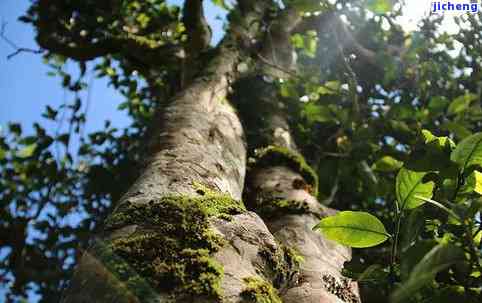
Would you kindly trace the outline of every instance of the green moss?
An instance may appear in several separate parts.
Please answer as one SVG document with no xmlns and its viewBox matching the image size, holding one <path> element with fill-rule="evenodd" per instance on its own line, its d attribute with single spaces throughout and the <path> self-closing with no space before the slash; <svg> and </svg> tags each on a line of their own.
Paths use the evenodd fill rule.
<svg viewBox="0 0 482 303">
<path fill-rule="evenodd" d="M 113 293 L 105 294 L 104 295 L 121 298 L 131 298 L 134 296 L 135 299 L 140 301 L 141 297 L 143 302 L 155 302 L 156 300 L 157 294 L 150 284 L 133 269 L 133 267 L 120 257 L 114 254 L 111 246 L 101 242 L 96 242 L 94 246 L 94 253 L 98 259 L 114 277 L 110 283 L 110 289 L 106 289 L 107 292 L 115 292 L 116 294 Z M 103 295 L 97 294 L 101 297 Z"/>
<path fill-rule="evenodd" d="M 256 160 L 255 167 L 267 167 L 279 165 L 286 166 L 296 171 L 301 174 L 304 179 L 310 187 L 309 189 L 310 193 L 316 196 L 318 188 L 318 177 L 316 173 L 306 162 L 303 156 L 286 148 L 277 146 L 270 146 L 256 151 Z"/>
<path fill-rule="evenodd" d="M 256 205 L 254 207 L 259 215 L 263 218 L 268 219 L 288 214 L 302 214 L 310 212 L 308 204 L 304 201 L 299 201 L 273 198 L 273 194 L 269 194 L 267 198 L 264 198 L 263 195 L 258 196 L 255 201 Z"/>
<path fill-rule="evenodd" d="M 193 186 L 197 193 L 203 197 L 198 199 L 200 204 L 209 216 L 227 218 L 226 215 L 230 215 L 242 213 L 246 211 L 244 204 L 240 201 L 235 200 L 230 197 L 230 195 L 226 194 L 213 190 L 206 186 L 197 182 L 193 182 Z"/>
<path fill-rule="evenodd" d="M 209 217 L 219 217 L 226 218 L 232 215 L 242 213 L 246 211 L 243 202 L 232 199 L 229 195 L 214 191 L 198 183 L 193 185 L 200 197 L 178 196 L 167 196 L 162 198 L 158 201 L 152 201 L 143 205 L 132 204 L 127 202 L 120 206 L 112 215 L 108 217 L 105 223 L 105 229 L 117 228 L 131 224 L 156 225 L 165 225 L 165 220 L 163 214 L 170 211 L 173 207 L 183 210 L 187 209 L 191 206 L 198 208 L 200 212 Z"/>
<path fill-rule="evenodd" d="M 260 252 L 261 256 L 265 259 L 268 266 L 265 270 L 266 276 L 272 277 L 272 280 L 275 287 L 279 289 L 289 286 L 296 281 L 300 268 L 301 264 L 304 260 L 302 256 L 294 249 L 278 243 L 278 249 L 265 249 Z"/>
<path fill-rule="evenodd" d="M 219 217 L 226 218 L 245 211 L 243 204 L 223 194 L 196 185 L 200 197 L 176 196 L 169 196 L 143 204 L 132 204 L 128 202 L 123 203 L 106 221 L 106 229 L 112 229 L 134 224 L 140 226 L 134 234 L 114 240 L 108 244 L 108 250 L 124 262 L 117 261 L 113 264 L 113 269 L 116 275 L 127 284 L 136 287 L 134 282 L 141 276 L 151 288 L 169 293 L 174 298 L 195 298 L 212 302 L 220 301 L 222 296 L 220 286 L 223 274 L 223 268 L 210 256 L 224 244 L 224 240 L 209 228 L 208 217 Z M 126 265 L 133 270 L 126 270 Z"/>
<path fill-rule="evenodd" d="M 248 277 L 243 279 L 246 284 L 246 288 L 244 290 L 241 294 L 244 299 L 249 302 L 262 303 L 282 303 L 277 292 L 270 283 L 258 277 Z"/>
</svg>

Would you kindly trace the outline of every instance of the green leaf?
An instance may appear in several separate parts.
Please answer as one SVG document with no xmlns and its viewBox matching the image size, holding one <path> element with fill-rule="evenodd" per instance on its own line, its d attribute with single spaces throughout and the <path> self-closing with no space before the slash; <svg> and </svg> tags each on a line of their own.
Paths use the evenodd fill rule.
<svg viewBox="0 0 482 303">
<path fill-rule="evenodd" d="M 448 137 L 445 136 L 441 137 L 436 136 L 432 134 L 429 130 L 423 129 L 422 132 L 423 137 L 426 144 L 435 146 L 436 147 L 441 150 L 448 149 L 450 150 L 456 147 L 455 143 Z"/>
<path fill-rule="evenodd" d="M 17 153 L 17 157 L 22 158 L 26 158 L 31 157 L 34 153 L 37 147 L 37 144 L 33 143 L 35 144 L 32 144 L 28 145 L 23 148 Z"/>
<path fill-rule="evenodd" d="M 377 171 L 386 172 L 391 172 L 395 171 L 399 169 L 403 166 L 403 162 L 399 161 L 396 159 L 390 156 L 384 156 L 378 160 L 372 165 L 372 169 Z"/>
<path fill-rule="evenodd" d="M 300 49 L 304 48 L 304 40 L 302 35 L 298 33 L 291 36 L 291 42 L 294 47 L 298 49 Z"/>
<path fill-rule="evenodd" d="M 465 179 L 465 180 L 464 184 L 460 187 L 458 193 L 458 198 L 460 195 L 460 198 L 465 200 L 466 198 L 474 193 L 482 194 L 482 173 L 479 171 L 475 170 L 469 174 Z"/>
<path fill-rule="evenodd" d="M 333 216 L 327 217 L 323 219 L 313 228 L 314 230 L 318 229 L 329 239 L 351 247 L 361 248 L 374 246 L 384 242 L 390 237 L 381 221 L 371 214 L 365 212 L 343 211 Z"/>
<path fill-rule="evenodd" d="M 445 110 L 449 103 L 449 100 L 445 99 L 447 98 L 443 96 L 435 96 L 430 99 L 428 106 L 430 113 L 435 115 L 442 114 Z"/>
<path fill-rule="evenodd" d="M 105 71 L 107 75 L 111 76 L 115 76 L 116 74 L 116 73 L 115 69 L 111 67 L 107 67 Z"/>
<path fill-rule="evenodd" d="M 143 13 L 140 13 L 136 18 L 136 20 L 142 28 L 146 28 L 148 25 L 151 18 L 147 15 Z"/>
<path fill-rule="evenodd" d="M 301 49 L 303 52 L 303 54 L 311 58 L 315 58 L 318 42 L 317 32 L 315 31 L 310 30 L 303 34 L 295 34 L 291 36 L 291 42 L 293 46 L 297 49 Z"/>
<path fill-rule="evenodd" d="M 280 92 L 281 96 L 285 97 L 296 98 L 294 99 L 299 99 L 300 96 L 299 95 L 295 84 L 291 81 L 284 81 L 280 86 Z"/>
<path fill-rule="evenodd" d="M 474 165 L 482 165 L 482 133 L 477 133 L 473 135 L 466 138 L 460 142 L 452 153 L 450 159 L 454 162 L 458 164 L 462 171 L 465 171 L 469 166 Z"/>
<path fill-rule="evenodd" d="M 58 113 L 58 112 L 48 105 L 46 107 L 46 112 L 41 115 L 44 117 L 50 120 L 55 121 L 56 117 Z"/>
<path fill-rule="evenodd" d="M 339 91 L 341 86 L 340 82 L 335 80 L 333 81 L 328 81 L 324 83 L 324 86 L 334 91 Z"/>
<path fill-rule="evenodd" d="M 479 230 L 475 236 L 474 237 L 474 243 L 478 246 L 480 246 L 480 244 L 482 240 L 482 230 Z"/>
<path fill-rule="evenodd" d="M 450 121 L 443 124 L 442 127 L 443 128 L 453 133 L 457 138 L 462 139 L 463 139 L 471 135 L 471 131 L 464 125 L 460 122 L 450 122 Z"/>
<path fill-rule="evenodd" d="M 339 81 L 326 81 L 323 86 L 319 86 L 317 90 L 317 92 L 321 95 L 329 95 L 338 94 L 340 89 L 341 85 Z"/>
<path fill-rule="evenodd" d="M 456 263 L 464 261 L 464 252 L 458 247 L 448 244 L 439 244 L 432 248 L 415 266 L 411 272 L 406 282 L 404 283 L 393 293 L 391 302 L 396 303 L 403 302 L 407 302 L 410 297 L 417 291 L 427 284 L 433 281 L 437 273 L 446 269 Z"/>
<path fill-rule="evenodd" d="M 303 12 L 307 12 L 318 11 L 322 9 L 322 7 L 319 0 L 289 0 L 285 2 L 288 4 L 299 11 Z"/>
<path fill-rule="evenodd" d="M 357 281 L 362 283 L 367 282 L 381 282 L 386 281 L 387 278 L 389 274 L 389 272 L 385 270 L 385 268 L 379 264 L 372 264 L 367 268 L 358 276 Z"/>
<path fill-rule="evenodd" d="M 405 209 L 412 209 L 420 206 L 426 202 L 421 199 L 415 196 L 426 198 L 432 198 L 434 186 L 435 185 L 433 181 L 423 183 L 423 179 L 427 173 L 425 172 L 417 172 L 402 168 L 399 172 L 396 179 L 396 195 L 399 205 L 401 212 Z"/>
<path fill-rule="evenodd" d="M 303 109 L 302 115 L 311 123 L 316 122 L 321 122 L 319 123 L 334 121 L 335 119 L 328 106 L 323 106 L 310 102 L 305 105 Z"/>
<path fill-rule="evenodd" d="M 473 173 L 475 178 L 475 184 L 474 191 L 477 193 L 482 195 L 482 173 L 478 171 L 474 171 Z"/>
<path fill-rule="evenodd" d="M 460 222 L 462 221 L 460 217 L 441 203 L 434 200 L 416 195 L 415 196 L 415 197 L 433 205 L 443 210 L 453 217 L 455 219 Z"/>
<path fill-rule="evenodd" d="M 118 105 L 117 109 L 119 110 L 123 110 L 129 107 L 129 102 L 127 101 L 125 102 L 123 102 Z"/>
<path fill-rule="evenodd" d="M 62 134 L 57 137 L 56 140 L 64 144 L 64 146 L 68 147 L 70 139 L 70 134 L 66 133 L 64 134 Z"/>
<path fill-rule="evenodd" d="M 384 14 L 392 10 L 393 6 L 393 2 L 390 0 L 369 0 L 367 1 L 367 5 L 368 9 L 377 14 Z"/>
<path fill-rule="evenodd" d="M 2 160 L 6 158 L 6 151 L 0 147 L 0 160 Z"/>
<path fill-rule="evenodd" d="M 467 94 L 458 97 L 454 99 L 451 103 L 448 108 L 448 113 L 451 114 L 457 114 L 466 111 L 470 106 L 471 102 L 477 99 L 477 95 L 473 94 Z"/>
<path fill-rule="evenodd" d="M 431 239 L 432 240 L 423 240 L 418 242 L 402 253 L 400 260 L 400 271 L 401 277 L 403 281 L 407 281 L 409 277 L 412 270 L 430 250 L 438 244 L 435 240 Z"/>
<path fill-rule="evenodd" d="M 228 10 L 229 8 L 226 4 L 224 0 L 212 0 L 213 4 L 224 9 Z"/>
<path fill-rule="evenodd" d="M 8 123 L 9 131 L 15 135 L 16 136 L 20 136 L 22 133 L 22 129 L 20 124 L 16 123 Z"/>
<path fill-rule="evenodd" d="M 417 208 L 410 212 L 404 220 L 402 224 L 402 228 L 400 233 L 401 237 L 400 244 L 400 249 L 402 253 L 408 250 L 415 243 L 425 224 L 425 216 L 423 208 Z"/>
</svg>

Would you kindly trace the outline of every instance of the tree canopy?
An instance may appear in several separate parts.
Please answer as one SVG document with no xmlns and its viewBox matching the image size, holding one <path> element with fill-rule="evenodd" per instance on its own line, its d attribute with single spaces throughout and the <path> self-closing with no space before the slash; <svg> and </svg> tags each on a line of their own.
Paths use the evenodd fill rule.
<svg viewBox="0 0 482 303">
<path fill-rule="evenodd" d="M 369 247 L 355 250 L 353 260 L 345 266 L 345 275 L 358 281 L 362 290 L 362 302 L 448 302 L 456 298 L 464 302 L 476 302 L 481 297 L 482 119 L 482 13 L 466 14 L 456 17 L 457 33 L 448 35 L 441 26 L 443 15 L 428 15 L 420 21 L 418 29 L 407 33 L 400 24 L 404 1 L 375 0 L 335 1 L 288 0 L 266 2 L 270 7 L 261 24 L 240 23 L 245 27 L 260 26 L 263 34 L 275 40 L 285 32 L 280 29 L 292 23 L 278 17 L 291 8 L 303 13 L 285 48 L 272 50 L 273 57 L 265 58 L 264 36 L 238 42 L 255 53 L 237 66 L 238 71 L 256 70 L 260 86 L 253 89 L 252 83 L 232 83 L 232 98 L 237 99 L 244 123 L 267 127 L 261 117 L 264 112 L 279 110 L 287 115 L 297 145 L 316 175 L 310 185 L 321 203 L 343 211 L 323 220 L 315 227 L 329 238 L 353 247 Z M 31 24 L 36 29 L 36 39 L 43 57 L 62 87 L 75 93 L 87 89 L 86 69 L 94 69 L 97 77 L 105 77 L 126 99 L 117 107 L 133 120 L 126 129 L 116 129 L 106 122 L 105 128 L 93 133 L 84 133 L 86 100 L 78 98 L 57 108 L 47 107 L 41 118 L 56 122 L 63 121 L 69 125 L 68 132 L 53 132 L 34 122 L 35 134 L 23 134 L 21 124 L 13 122 L 0 135 L 0 281 L 9 285 L 8 300 L 22 302 L 29 292 L 38 294 L 42 302 L 56 302 L 68 283 L 79 255 L 89 244 L 89 235 L 99 230 L 116 201 L 137 177 L 148 149 L 146 142 L 153 116 L 194 77 L 191 66 L 201 69 L 215 54 L 218 46 L 210 44 L 211 36 L 187 6 L 182 8 L 162 0 L 115 0 L 103 1 L 81 0 L 35 0 L 20 21 Z M 230 25 L 239 22 L 244 2 L 212 1 L 227 11 L 226 32 L 241 30 Z M 274 89 L 277 101 L 269 105 L 249 103 L 267 82 Z M 246 130 L 249 146 L 262 147 L 265 139 L 257 132 Z M 62 67 L 68 61 L 79 65 L 80 75 L 67 74 Z M 293 51 L 297 58 L 297 68 L 292 68 Z M 257 70 L 256 64 L 266 65 Z"/>
</svg>

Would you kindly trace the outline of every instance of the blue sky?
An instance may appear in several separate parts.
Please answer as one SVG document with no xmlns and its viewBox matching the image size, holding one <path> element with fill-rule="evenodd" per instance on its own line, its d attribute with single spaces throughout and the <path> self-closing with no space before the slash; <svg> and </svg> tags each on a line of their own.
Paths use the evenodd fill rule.
<svg viewBox="0 0 482 303">
<path fill-rule="evenodd" d="M 64 92 L 61 87 L 59 78 L 46 76 L 50 68 L 43 63 L 41 55 L 26 53 L 22 53 L 9 60 L 5 58 L 15 50 L 3 41 L 0 41 L 0 90 L 1 94 L 0 105 L 0 125 L 4 128 L 9 121 L 20 122 L 24 130 L 28 132 L 32 130 L 31 126 L 34 121 L 42 121 L 46 127 L 54 127 L 53 123 L 49 124 L 40 117 L 47 103 L 55 108 L 65 101 L 71 101 L 72 95 Z M 107 82 L 103 79 L 96 79 L 93 83 L 91 97 L 94 104 L 88 114 L 87 130 L 99 129 L 105 119 L 112 119 L 115 125 L 122 126 L 128 123 L 127 117 L 115 110 L 118 103 L 122 101 L 122 97 L 113 90 L 107 88 Z M 34 30 L 30 25 L 18 22 L 17 18 L 23 14 L 29 6 L 29 0 L 1 0 L 0 5 L 0 22 L 7 22 L 6 31 L 6 36 L 20 47 L 38 48 L 34 39 Z M 71 62 L 66 68 L 70 71 L 75 71 L 74 66 Z"/>
<path fill-rule="evenodd" d="M 61 80 L 56 77 L 51 77 L 46 74 L 51 69 L 43 63 L 40 54 L 22 53 L 8 60 L 7 56 L 14 51 L 8 44 L 0 40 L 0 127 L 5 128 L 8 122 L 12 121 L 21 123 L 23 128 L 27 132 L 32 132 L 32 123 L 40 121 L 42 125 L 48 128 L 54 128 L 56 125 L 41 118 L 41 114 L 47 104 L 55 108 L 65 102 L 73 100 L 73 95 L 63 91 L 60 84 Z M 124 112 L 117 111 L 117 105 L 123 101 L 123 97 L 107 85 L 107 79 L 94 79 L 91 83 L 90 95 L 91 103 L 89 108 L 86 129 L 87 133 L 102 128 L 105 120 L 110 119 L 115 127 L 123 127 L 128 125 L 129 121 Z M 18 17 L 24 14 L 30 4 L 28 0 L 0 0 L 0 22 L 7 22 L 6 31 L 6 36 L 20 47 L 26 47 L 34 49 L 38 48 L 34 39 L 34 30 L 30 25 L 17 21 Z M 213 43 L 218 42 L 222 36 L 222 26 L 225 13 L 220 9 L 212 5 L 210 1 L 206 1 L 206 16 L 213 29 Z M 70 63 L 65 68 L 72 72 L 77 72 L 76 64 Z M 168 3 L 177 4 L 184 2 L 179 0 L 172 0 Z M 87 93 L 83 92 L 83 99 L 87 98 Z"/>
</svg>

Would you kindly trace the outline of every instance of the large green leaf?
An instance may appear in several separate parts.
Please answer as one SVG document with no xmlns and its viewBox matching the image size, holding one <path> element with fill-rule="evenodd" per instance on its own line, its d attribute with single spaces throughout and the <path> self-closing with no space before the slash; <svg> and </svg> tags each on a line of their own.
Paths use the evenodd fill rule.
<svg viewBox="0 0 482 303">
<path fill-rule="evenodd" d="M 420 206 L 426 202 L 417 197 L 429 198 L 428 199 L 432 198 L 434 186 L 435 185 L 433 181 L 431 181 L 424 183 L 423 179 L 427 173 L 425 172 L 417 172 L 402 168 L 399 172 L 396 179 L 396 195 L 400 210 L 408 209 L 412 209 Z"/>
<path fill-rule="evenodd" d="M 327 217 L 321 220 L 313 229 L 319 229 L 327 238 L 348 246 L 360 248 L 375 246 L 387 240 L 390 236 L 387 232 L 382 222 L 374 216 L 365 212 L 343 211 L 333 216 Z"/>
<path fill-rule="evenodd" d="M 451 154 L 451 160 L 458 164 L 460 168 L 464 171 L 468 167 L 472 165 L 482 165 L 482 133 L 477 133 L 473 135 L 466 138 L 459 143 L 455 149 Z"/>
<path fill-rule="evenodd" d="M 439 244 L 432 248 L 414 267 L 405 283 L 404 283 L 392 294 L 392 303 L 407 302 L 410 297 L 417 291 L 428 283 L 430 283 L 435 277 L 437 273 L 446 269 L 457 262 L 462 262 L 464 259 L 464 253 L 459 247 L 447 244 Z"/>
</svg>

